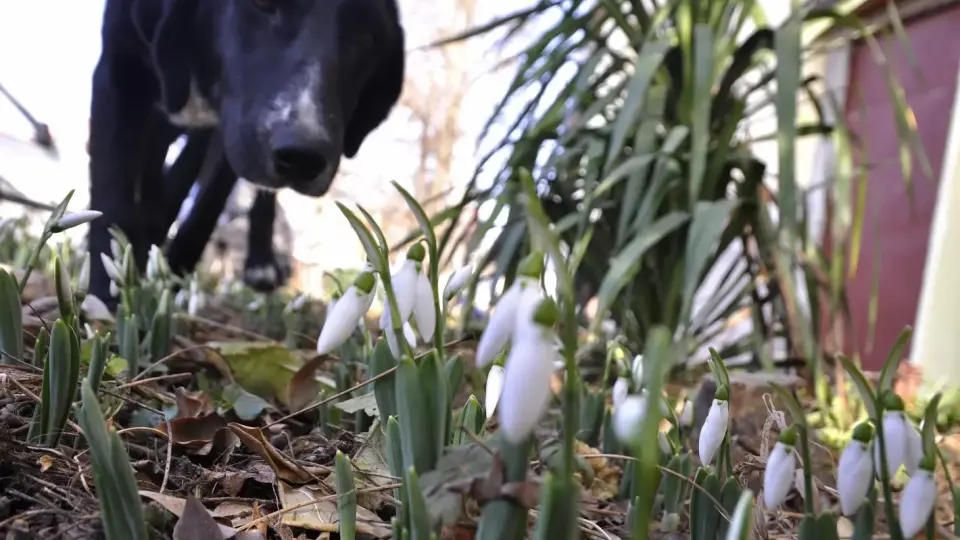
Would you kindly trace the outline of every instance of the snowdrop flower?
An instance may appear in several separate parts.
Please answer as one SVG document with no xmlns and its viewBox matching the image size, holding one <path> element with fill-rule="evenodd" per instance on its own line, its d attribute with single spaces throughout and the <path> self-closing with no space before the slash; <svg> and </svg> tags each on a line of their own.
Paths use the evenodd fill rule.
<svg viewBox="0 0 960 540">
<path fill-rule="evenodd" d="M 873 473 L 874 467 L 870 444 L 873 438 L 873 428 L 871 424 L 864 422 L 857 425 L 854 429 L 852 438 L 843 451 L 838 462 L 837 473 L 837 488 L 841 510 L 843 516 L 853 516 L 859 509 L 865 500 L 869 489 L 873 481 Z"/>
<path fill-rule="evenodd" d="M 504 368 L 498 365 L 493 365 L 490 370 L 487 376 L 485 395 L 485 403 L 484 405 L 488 421 L 493 415 L 501 395 L 503 387 L 504 375 Z"/>
<path fill-rule="evenodd" d="M 899 519 L 902 533 L 905 538 L 914 538 L 925 526 L 930 517 L 935 505 L 937 497 L 937 488 L 934 475 L 935 461 L 934 456 L 929 456 L 922 459 L 904 490 L 902 496 L 899 509 Z"/>
<path fill-rule="evenodd" d="M 90 257 L 88 252 L 84 256 L 80 271 L 78 277 L 78 284 L 75 293 L 78 298 L 85 298 L 89 290 L 90 282 Z"/>
<path fill-rule="evenodd" d="M 383 332 L 392 355 L 396 358 L 400 358 L 401 352 L 394 330 L 391 328 L 385 328 Z M 417 344 L 417 340 L 414 331 L 409 322 L 403 324 L 402 329 L 402 333 L 406 341 L 411 348 L 415 348 Z"/>
<path fill-rule="evenodd" d="M 543 256 L 536 252 L 530 254 L 521 262 L 517 277 L 513 284 L 501 296 L 489 318 L 487 325 L 479 340 L 476 353 L 476 363 L 478 367 L 483 367 L 491 363 L 498 354 L 503 351 L 512 339 L 519 320 L 524 319 L 524 314 L 520 313 L 522 304 L 530 304 L 540 297 L 539 279 L 543 271 Z"/>
<path fill-rule="evenodd" d="M 556 303 L 550 298 L 540 301 L 532 311 L 521 316 L 512 347 L 506 361 L 503 386 L 498 411 L 501 432 L 507 441 L 519 443 L 528 437 L 547 407 L 551 393 L 550 379 L 557 353 L 554 344 L 554 330 L 559 314 Z"/>
<path fill-rule="evenodd" d="M 307 301 L 309 297 L 306 293 L 300 293 L 289 302 L 285 307 L 284 311 L 287 313 L 294 313 L 298 312 L 303 308 Z M 371 295 L 371 302 L 373 297 Z"/>
<path fill-rule="evenodd" d="M 639 386 L 642 382 L 643 372 L 643 355 L 639 354 L 634 357 L 632 362 L 631 371 L 632 378 L 635 385 Z"/>
<path fill-rule="evenodd" d="M 643 419 L 646 413 L 646 395 L 640 394 L 627 396 L 620 405 L 615 408 L 613 416 L 613 429 L 614 433 L 620 441 L 626 444 L 632 444 L 637 442 L 641 436 L 642 424 Z"/>
<path fill-rule="evenodd" d="M 187 311 L 188 315 L 192 316 L 196 316 L 201 309 L 205 306 L 205 298 L 203 293 L 199 288 L 199 284 L 196 275 L 194 275 L 190 282 L 190 288 Z"/>
<path fill-rule="evenodd" d="M 706 466 L 711 464 L 726 435 L 729 417 L 729 393 L 726 385 L 721 385 L 717 390 L 701 431 L 699 439 L 699 455 L 701 463 Z"/>
<path fill-rule="evenodd" d="M 767 459 L 763 482 L 763 497 L 765 508 L 772 509 L 778 507 L 785 499 L 793 485 L 796 468 L 794 453 L 797 437 L 796 426 L 790 426 L 780 434 L 778 441 Z"/>
<path fill-rule="evenodd" d="M 681 428 L 689 428 L 693 423 L 694 405 L 689 399 L 685 400 L 683 408 L 678 418 L 678 422 Z"/>
<path fill-rule="evenodd" d="M 421 243 L 412 245 L 407 252 L 405 260 L 398 271 L 391 276 L 391 283 L 396 299 L 398 312 L 401 322 L 406 323 L 412 316 L 417 324 L 420 335 L 425 341 L 431 341 L 437 323 L 433 292 L 431 284 L 423 270 L 423 260 L 426 254 L 425 249 Z M 384 310 L 380 320 L 381 330 L 392 329 L 392 312 L 388 305 Z"/>
<path fill-rule="evenodd" d="M 627 398 L 629 391 L 629 382 L 626 378 L 620 377 L 615 382 L 612 389 L 612 397 L 613 405 L 615 408 L 620 406 Z"/>
<path fill-rule="evenodd" d="M 460 293 L 466 286 L 474 272 L 474 265 L 468 264 L 456 270 L 451 276 L 444 288 L 443 293 L 443 297 L 444 301 L 449 301 Z"/>
<path fill-rule="evenodd" d="M 101 260 L 104 267 L 105 271 L 113 283 L 122 283 L 121 275 L 113 259 L 108 256 L 104 253 L 100 253 Z"/>
<path fill-rule="evenodd" d="M 328 354 L 344 343 L 350 336 L 356 327 L 357 320 L 363 316 L 371 306 L 375 292 L 376 279 L 370 272 L 362 272 L 343 295 L 340 300 L 328 307 L 327 317 L 317 340 L 317 354 L 322 355 Z"/>
<path fill-rule="evenodd" d="M 883 436 L 888 477 L 892 479 L 902 465 L 906 467 L 907 474 L 912 475 L 923 457 L 922 439 L 918 430 L 906 417 L 903 411 L 904 407 L 902 399 L 891 392 L 884 395 Z M 881 462 L 879 451 L 879 445 L 875 445 L 874 463 L 879 477 Z"/>
<path fill-rule="evenodd" d="M 88 223 L 102 216 L 102 212 L 93 210 L 83 210 L 63 215 L 51 229 L 52 232 L 57 233 Z"/>
</svg>

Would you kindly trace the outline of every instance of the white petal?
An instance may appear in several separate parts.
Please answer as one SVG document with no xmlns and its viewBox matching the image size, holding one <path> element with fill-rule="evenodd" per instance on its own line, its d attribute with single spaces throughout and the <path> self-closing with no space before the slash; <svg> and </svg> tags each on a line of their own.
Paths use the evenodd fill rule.
<svg viewBox="0 0 960 540">
<path fill-rule="evenodd" d="M 410 324 L 408 322 L 403 325 L 402 329 L 405 339 L 411 348 L 415 348 L 417 344 L 416 334 Z"/>
<path fill-rule="evenodd" d="M 641 425 L 646 412 L 646 398 L 642 395 L 630 395 L 625 399 L 621 405 L 614 410 L 613 419 L 613 429 L 615 434 L 620 441 L 624 443 L 632 443 L 637 441 L 641 434 Z"/>
<path fill-rule="evenodd" d="M 403 264 L 398 272 L 391 278 L 393 288 L 396 298 L 397 306 L 401 320 L 405 322 L 410 318 L 413 310 L 415 301 L 418 272 L 415 261 L 407 260 Z"/>
<path fill-rule="evenodd" d="M 527 336 L 535 337 L 542 331 L 542 327 L 534 321 L 535 312 L 540 303 L 543 299 L 543 295 L 538 283 L 532 280 L 521 278 L 521 289 L 517 303 L 515 317 L 515 329 L 513 335 L 515 340 L 523 339 Z"/>
<path fill-rule="evenodd" d="M 66 230 L 92 221 L 102 216 L 102 212 L 94 210 L 83 210 L 64 215 L 57 223 L 58 227 L 63 230 Z"/>
<path fill-rule="evenodd" d="M 428 278 L 424 273 L 418 272 L 417 277 L 413 313 L 420 335 L 426 343 L 432 341 L 434 332 L 436 328 L 436 315 L 434 299 L 432 287 Z"/>
<path fill-rule="evenodd" d="M 793 485 L 796 465 L 792 447 L 787 446 L 778 441 L 768 458 L 764 475 L 763 486 L 764 505 L 768 509 L 776 508 L 783 502 Z"/>
<path fill-rule="evenodd" d="M 490 370 L 487 377 L 485 392 L 485 405 L 486 416 L 488 420 L 493 416 L 503 389 L 504 375 L 504 368 L 498 365 L 493 365 Z"/>
<path fill-rule="evenodd" d="M 690 400 L 686 400 L 682 411 L 678 418 L 678 422 L 680 426 L 686 428 L 691 426 L 693 422 L 694 405 Z"/>
<path fill-rule="evenodd" d="M 888 478 L 892 479 L 907 459 L 907 448 L 908 426 L 902 411 L 885 411 L 882 422 L 884 434 L 885 452 Z M 881 465 L 879 450 L 879 445 L 875 445 L 875 462 L 878 472 Z"/>
<path fill-rule="evenodd" d="M 667 437 L 667 434 L 661 431 L 662 432 L 658 432 L 658 441 L 659 447 L 662 453 L 670 455 L 674 454 L 673 453 L 673 448 Z"/>
<path fill-rule="evenodd" d="M 443 292 L 443 297 L 445 301 L 448 301 L 461 292 L 465 287 L 472 276 L 474 271 L 473 264 L 467 264 L 467 265 L 456 270 L 445 285 Z"/>
<path fill-rule="evenodd" d="M 109 321 L 113 321 L 114 318 L 110 311 L 101 299 L 94 295 L 87 295 L 81 304 L 81 309 L 88 318 L 94 320 Z"/>
<path fill-rule="evenodd" d="M 642 382 L 643 372 L 643 355 L 637 354 L 632 361 L 631 372 L 634 383 L 638 385 Z"/>
<path fill-rule="evenodd" d="M 101 253 L 100 255 L 102 263 L 107 274 L 109 278 L 113 281 L 120 281 L 121 279 L 118 269 L 116 265 L 112 259 L 104 253 Z"/>
<path fill-rule="evenodd" d="M 498 414 L 500 422 L 500 428 L 506 440 L 516 443 L 523 441 L 532 431 L 547 407 L 551 393 L 550 388 L 550 377 L 556 355 L 549 341 L 541 336 L 541 339 L 525 339 L 515 343 L 506 362 L 503 388 L 499 404 Z"/>
<path fill-rule="evenodd" d="M 899 519 L 902 532 L 905 538 L 912 538 L 924 528 L 934 508 L 937 496 L 936 482 L 931 472 L 921 469 L 912 477 L 903 491 L 899 511 Z"/>
<path fill-rule="evenodd" d="M 486 327 L 481 336 L 476 351 L 476 365 L 482 368 L 489 364 L 504 349 L 511 338 L 515 325 L 516 310 L 521 291 L 519 281 L 517 281 L 501 296 L 489 318 Z"/>
<path fill-rule="evenodd" d="M 344 343 L 354 331 L 358 318 L 362 316 L 366 295 L 359 296 L 356 288 L 351 286 L 334 306 L 332 310 L 328 311 L 328 315 L 317 340 L 317 353 L 321 355 L 328 354 Z"/>
<path fill-rule="evenodd" d="M 707 417 L 701 430 L 699 441 L 699 456 L 702 464 L 706 466 L 712 463 L 716 453 L 721 445 L 727 430 L 729 415 L 729 405 L 728 401 L 715 399 L 709 410 Z"/>
<path fill-rule="evenodd" d="M 626 379 L 621 377 L 616 380 L 612 390 L 612 397 L 613 405 L 615 408 L 620 406 L 628 396 L 629 390 L 629 381 Z"/>
<path fill-rule="evenodd" d="M 918 429 L 909 421 L 905 420 L 906 423 L 905 452 L 904 464 L 909 475 L 913 475 L 918 468 L 924 456 L 922 437 Z"/>
<path fill-rule="evenodd" d="M 116 281 L 111 280 L 109 288 L 109 293 L 111 297 L 119 297 L 120 295 L 120 291 L 119 286 L 118 286 Z"/>
<path fill-rule="evenodd" d="M 391 353 L 395 359 L 399 359 L 401 355 L 398 342 L 395 334 L 393 329 L 388 327 L 382 331 L 384 335 Z"/>
<path fill-rule="evenodd" d="M 873 461 L 871 452 L 864 443 L 853 440 L 845 447 L 838 462 L 837 471 L 837 488 L 842 515 L 849 516 L 854 515 L 866 499 L 867 493 L 873 480 Z"/>
</svg>

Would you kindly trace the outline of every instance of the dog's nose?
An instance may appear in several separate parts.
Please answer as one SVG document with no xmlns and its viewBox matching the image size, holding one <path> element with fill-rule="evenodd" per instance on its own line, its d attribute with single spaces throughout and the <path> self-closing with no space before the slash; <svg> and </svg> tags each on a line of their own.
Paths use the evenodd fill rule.
<svg viewBox="0 0 960 540">
<path fill-rule="evenodd" d="M 319 138 L 310 138 L 292 135 L 287 135 L 275 138 L 272 150 L 272 158 L 275 170 L 278 175 L 292 182 L 308 182 L 317 178 L 328 167 L 327 149 L 330 145 L 326 140 Z"/>
</svg>

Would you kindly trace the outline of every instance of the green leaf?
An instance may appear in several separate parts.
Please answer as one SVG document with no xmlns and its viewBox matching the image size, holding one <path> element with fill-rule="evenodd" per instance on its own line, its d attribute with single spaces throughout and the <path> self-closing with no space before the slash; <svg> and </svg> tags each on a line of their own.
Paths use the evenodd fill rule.
<svg viewBox="0 0 960 540">
<path fill-rule="evenodd" d="M 21 298 L 20 287 L 13 275 L 0 267 L 0 364 L 16 364 L 18 360 L 22 360 L 23 348 Z"/>
<path fill-rule="evenodd" d="M 351 462 L 347 456 L 338 450 L 335 456 L 335 471 L 337 491 L 337 505 L 339 513 L 339 535 L 342 540 L 355 540 L 356 536 L 357 506 L 357 495 Z"/>
<path fill-rule="evenodd" d="M 375 377 L 379 377 L 373 384 L 377 405 L 382 420 L 398 415 L 395 374 L 380 376 L 397 366 L 397 362 L 390 351 L 385 339 L 379 338 L 372 354 L 371 363 L 371 377 Z"/>
<path fill-rule="evenodd" d="M 731 522 L 727 531 L 726 540 L 748 540 L 752 537 L 753 525 L 753 513 L 755 505 L 753 492 L 749 490 L 744 490 L 741 494 L 731 518 Z"/>
<path fill-rule="evenodd" d="M 793 242 L 798 221 L 797 214 L 798 201 L 795 164 L 795 148 L 797 136 L 797 103 L 800 78 L 802 52 L 801 47 L 801 17 L 798 0 L 792 0 L 792 7 L 790 15 L 775 35 L 776 67 L 776 107 L 778 136 L 778 189 L 781 236 L 786 235 L 786 241 Z"/>
<path fill-rule="evenodd" d="M 730 392 L 730 380 L 728 371 L 723 360 L 714 348 L 710 347 L 709 349 L 710 357 L 708 361 L 711 371 L 717 383 L 717 388 L 719 389 L 721 385 L 725 385 Z"/>
<path fill-rule="evenodd" d="M 381 251 L 370 232 L 360 219 L 342 203 L 335 202 L 354 230 L 364 249 L 368 260 L 381 275 L 389 272 L 389 268 L 386 261 L 385 254 Z"/>
<path fill-rule="evenodd" d="M 409 507 L 412 538 L 419 539 L 427 539 L 431 537 L 432 527 L 430 515 L 425 498 L 421 489 L 420 484 L 416 470 L 412 467 L 407 469 L 404 481 L 406 503 Z"/>
<path fill-rule="evenodd" d="M 423 208 L 412 195 L 397 182 L 392 180 L 393 186 L 398 190 L 418 222 L 422 233 L 426 239 L 428 245 L 434 253 L 438 245 L 436 235 L 430 220 Z"/>
<path fill-rule="evenodd" d="M 912 336 L 912 328 L 908 326 L 902 330 L 889 353 L 887 358 L 882 368 L 877 389 L 878 394 L 882 394 L 886 391 L 893 389 L 894 382 L 901 362 L 903 358 L 903 350 L 906 343 Z"/>
<path fill-rule="evenodd" d="M 649 228 L 636 236 L 613 258 L 609 270 L 602 280 L 597 296 L 598 300 L 597 313 L 591 328 L 591 332 L 596 332 L 607 312 L 620 294 L 623 288 L 634 279 L 638 272 L 646 252 L 655 246 L 665 237 L 688 221 L 689 215 L 683 212 L 671 212 L 658 220 Z"/>
<path fill-rule="evenodd" d="M 646 102 L 647 90 L 660 66 L 668 49 L 667 44 L 655 41 L 648 41 L 644 45 L 637 57 L 634 69 L 634 73 L 628 87 L 624 103 L 613 126 L 613 130 L 608 149 L 605 168 L 609 169 L 620 155 L 628 134 L 635 126 L 638 113 Z"/>
<path fill-rule="evenodd" d="M 726 230 L 723 226 L 739 203 L 737 200 L 701 201 L 696 203 L 688 232 L 684 262 L 685 274 L 683 298 L 683 313 L 681 320 L 684 324 L 688 323 L 693 304 L 694 296 L 698 289 L 703 275 L 707 269 L 707 264 L 716 249 L 721 237 Z"/>
<path fill-rule="evenodd" d="M 842 355 L 838 355 L 838 360 L 850 377 L 858 391 L 870 417 L 875 422 L 880 421 L 879 414 L 879 409 L 875 392 L 860 370 L 856 367 L 850 359 Z"/>
<path fill-rule="evenodd" d="M 711 94 L 715 64 L 713 47 L 713 32 L 709 25 L 697 24 L 693 30 L 693 75 L 691 157 L 689 172 L 689 198 L 691 211 L 699 199 L 704 181 L 710 136 Z"/>
<path fill-rule="evenodd" d="M 792 417 L 792 422 L 796 424 L 801 429 L 806 429 L 806 415 L 802 406 L 794 395 L 786 388 L 774 382 L 770 382 L 769 384 L 776 394 L 783 400 L 784 404 L 789 411 Z"/>
<path fill-rule="evenodd" d="M 839 540 L 839 537 L 837 529 L 837 517 L 831 512 L 825 512 L 816 517 L 816 526 L 818 534 L 811 540 Z"/>
<path fill-rule="evenodd" d="M 412 467 L 425 473 L 432 469 L 437 460 L 435 440 L 432 436 L 432 425 L 428 418 L 432 411 L 428 407 L 418 368 L 410 358 L 404 358 L 399 362 L 396 373 L 396 391 L 403 456 L 404 471 Z"/>
<path fill-rule="evenodd" d="M 940 402 L 942 398 L 942 393 L 938 392 L 932 397 L 931 397 L 925 408 L 923 417 L 922 432 L 923 447 L 925 456 L 936 456 L 938 451 L 936 443 L 936 428 Z"/>
</svg>

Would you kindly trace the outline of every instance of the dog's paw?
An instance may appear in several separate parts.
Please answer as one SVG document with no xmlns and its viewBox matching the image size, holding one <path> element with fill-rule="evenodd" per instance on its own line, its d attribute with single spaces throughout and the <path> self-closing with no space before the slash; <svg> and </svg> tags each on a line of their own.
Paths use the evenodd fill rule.
<svg viewBox="0 0 960 540">
<path fill-rule="evenodd" d="M 280 284 L 280 275 L 274 264 L 267 264 L 265 265 L 255 265 L 247 266 L 244 271 L 244 282 L 253 289 L 259 292 L 271 292 L 277 289 Z"/>
</svg>

